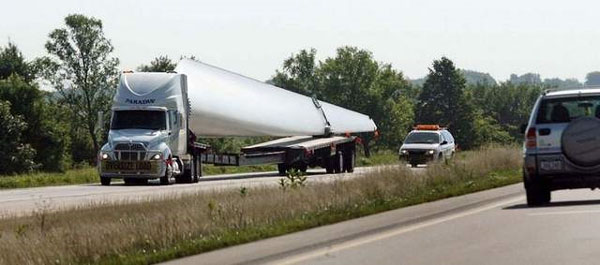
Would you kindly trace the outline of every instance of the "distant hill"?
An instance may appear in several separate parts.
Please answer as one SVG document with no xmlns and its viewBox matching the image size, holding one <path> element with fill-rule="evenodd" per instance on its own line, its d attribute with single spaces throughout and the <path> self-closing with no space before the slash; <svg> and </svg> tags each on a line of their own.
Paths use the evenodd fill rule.
<svg viewBox="0 0 600 265">
<path fill-rule="evenodd" d="M 548 78 L 542 79 L 539 74 L 530 72 L 521 75 L 511 74 L 509 78 L 506 82 L 510 82 L 517 85 L 521 84 L 540 85 L 549 88 L 556 88 L 560 89 L 580 87 L 584 86 L 578 79 L 574 78 L 561 79 L 559 78 Z M 482 84 L 495 85 L 499 83 L 488 73 L 480 72 L 472 70 L 462 69 L 460 71 L 462 72 L 468 85 Z M 409 79 L 410 83 L 416 86 L 422 86 L 425 82 L 426 78 L 419 78 L 417 79 Z M 600 72 L 598 72 L 598 76 L 600 76 Z M 599 85 L 600 81 L 598 81 Z"/>
</svg>

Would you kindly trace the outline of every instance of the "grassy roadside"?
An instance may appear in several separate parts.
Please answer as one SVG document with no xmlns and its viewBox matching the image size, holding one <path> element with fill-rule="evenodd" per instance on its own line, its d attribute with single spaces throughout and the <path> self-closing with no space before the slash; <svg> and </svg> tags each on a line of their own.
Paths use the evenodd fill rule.
<svg viewBox="0 0 600 265">
<path fill-rule="evenodd" d="M 0 189 L 24 188 L 33 187 L 63 185 L 90 183 L 98 182 L 99 180 L 96 168 L 90 167 L 85 167 L 85 168 L 69 170 L 63 173 L 58 172 L 54 173 L 37 172 L 10 176 L 0 176 Z"/>
<path fill-rule="evenodd" d="M 287 189 L 275 188 L 257 188 L 170 197 L 148 202 L 102 205 L 62 212 L 48 212 L 42 206 L 32 217 L 10 218 L 0 220 L 0 264 L 147 264 L 203 252 L 214 249 L 297 231 L 388 210 L 519 182 L 520 178 L 520 156 L 517 148 L 493 147 L 486 149 L 467 153 L 448 165 L 433 165 L 428 170 L 415 173 L 403 167 L 386 167 L 350 180 Z"/>
<path fill-rule="evenodd" d="M 100 182 L 96 168 L 92 167 L 83 167 L 85 168 L 68 170 L 64 173 L 56 172 L 36 172 L 10 176 L 0 176 L 0 189 L 24 188 L 35 187 L 65 185 L 92 183 Z M 203 171 L 204 175 L 234 174 L 239 173 L 258 172 L 277 171 L 277 165 L 258 165 L 254 166 L 228 167 L 223 166 L 203 165 Z M 357 166 L 365 166 L 393 164 L 398 162 L 397 157 L 389 152 L 376 153 L 370 158 L 360 157 L 357 161 Z"/>
</svg>

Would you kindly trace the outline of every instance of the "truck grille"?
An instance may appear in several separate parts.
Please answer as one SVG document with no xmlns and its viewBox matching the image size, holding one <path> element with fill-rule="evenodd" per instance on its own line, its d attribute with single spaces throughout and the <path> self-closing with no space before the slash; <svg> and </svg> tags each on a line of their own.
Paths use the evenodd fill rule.
<svg viewBox="0 0 600 265">
<path fill-rule="evenodd" d="M 120 143 L 115 145 L 115 154 L 118 160 L 131 161 L 137 161 L 144 160 L 146 155 L 146 149 L 144 145 L 140 143 Z"/>
<path fill-rule="evenodd" d="M 409 161 L 414 162 L 424 162 L 426 161 L 431 157 L 426 155 L 427 150 L 408 150 L 408 157 Z"/>
<path fill-rule="evenodd" d="M 121 144 L 117 144 L 114 149 L 117 150 L 137 151 L 145 151 L 146 149 L 143 144 L 139 143 L 132 143 L 131 145 L 128 143 L 119 143 Z"/>
</svg>

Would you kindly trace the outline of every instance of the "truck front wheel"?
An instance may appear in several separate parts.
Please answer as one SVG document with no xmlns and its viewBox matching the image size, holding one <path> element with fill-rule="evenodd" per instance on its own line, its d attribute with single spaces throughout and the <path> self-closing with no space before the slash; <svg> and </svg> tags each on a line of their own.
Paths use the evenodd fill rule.
<svg viewBox="0 0 600 265">
<path fill-rule="evenodd" d="M 172 172 L 172 168 L 169 166 L 168 165 L 165 171 L 165 176 L 159 178 L 160 184 L 163 185 L 169 185 L 171 184 Z"/>
<path fill-rule="evenodd" d="M 111 182 L 111 178 L 105 177 L 101 177 L 101 179 L 100 177 L 101 185 L 106 186 L 110 185 Z"/>
</svg>

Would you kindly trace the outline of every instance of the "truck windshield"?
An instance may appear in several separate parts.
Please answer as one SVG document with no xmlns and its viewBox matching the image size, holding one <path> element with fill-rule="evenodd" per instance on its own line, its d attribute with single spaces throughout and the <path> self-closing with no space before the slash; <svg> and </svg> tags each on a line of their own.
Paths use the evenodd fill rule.
<svg viewBox="0 0 600 265">
<path fill-rule="evenodd" d="M 131 110 L 125 111 L 114 111 L 111 125 L 111 129 L 141 129 L 162 130 L 166 130 L 166 116 L 164 111 L 153 111 Z"/>
<path fill-rule="evenodd" d="M 420 143 L 424 143 L 428 144 L 439 143 L 439 136 L 437 133 L 429 132 L 413 132 L 415 133 L 410 133 L 407 137 L 405 141 L 405 143 L 409 144 Z"/>
</svg>

